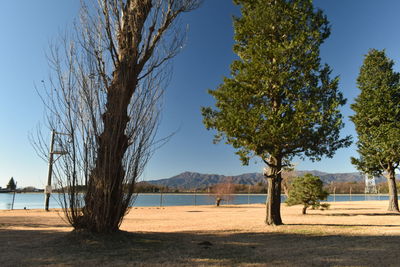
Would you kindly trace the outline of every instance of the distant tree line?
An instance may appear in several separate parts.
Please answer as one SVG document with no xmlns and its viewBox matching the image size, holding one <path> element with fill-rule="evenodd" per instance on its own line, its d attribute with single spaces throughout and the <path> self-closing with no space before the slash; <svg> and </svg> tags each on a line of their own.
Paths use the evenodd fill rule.
<svg viewBox="0 0 400 267">
<path fill-rule="evenodd" d="M 136 185 L 135 192 L 138 193 L 161 193 L 159 192 L 168 193 L 205 193 L 214 194 L 218 191 L 217 189 L 220 185 L 226 183 L 221 183 L 208 186 L 196 187 L 191 188 L 171 187 L 166 186 L 156 185 L 146 182 L 140 182 Z M 233 189 L 233 193 L 241 194 L 242 193 L 260 193 L 265 194 L 267 189 L 265 183 L 260 182 L 254 185 L 244 184 L 238 184 L 230 183 Z"/>
<path fill-rule="evenodd" d="M 208 193 L 213 194 L 214 190 L 219 184 L 212 185 L 208 187 L 194 188 L 184 189 L 186 188 L 173 187 L 157 185 L 146 182 L 140 182 L 136 184 L 135 193 L 195 193 Z M 365 186 L 365 181 L 354 182 L 333 182 L 328 184 L 324 184 L 323 188 L 331 194 L 335 193 L 338 194 L 364 194 Z M 259 182 L 253 185 L 249 184 L 232 184 L 234 194 L 264 194 L 267 192 L 266 183 Z M 380 182 L 376 186 L 378 193 L 385 194 L 389 193 L 387 182 Z M 33 186 L 29 186 L 18 189 L 17 191 L 26 193 L 33 192 L 43 192 L 43 189 L 39 189 Z M 84 192 L 87 188 L 83 185 L 81 185 L 76 187 L 79 192 Z M 54 192 L 61 192 L 61 189 L 54 189 Z M 282 188 L 281 194 L 288 194 Z M 400 189 L 400 182 L 397 182 L 397 188 Z"/>
</svg>

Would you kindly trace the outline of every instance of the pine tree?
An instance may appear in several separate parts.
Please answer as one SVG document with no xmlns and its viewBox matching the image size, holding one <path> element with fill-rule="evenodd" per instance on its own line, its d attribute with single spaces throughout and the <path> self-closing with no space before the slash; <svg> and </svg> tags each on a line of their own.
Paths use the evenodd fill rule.
<svg viewBox="0 0 400 267">
<path fill-rule="evenodd" d="M 395 179 L 395 169 L 399 166 L 400 160 L 400 89 L 399 87 L 400 75 L 393 70 L 394 62 L 387 57 L 384 50 L 382 51 L 372 49 L 365 57 L 364 62 L 361 68 L 357 81 L 360 93 L 351 106 L 355 113 L 351 118 L 355 125 L 358 136 L 357 148 L 360 158 L 352 158 L 352 163 L 361 171 L 374 175 L 380 175 L 385 172 L 387 179 L 390 197 L 388 210 L 393 211 L 399 211 L 397 191 Z"/>
<path fill-rule="evenodd" d="M 12 176 L 8 183 L 6 187 L 7 189 L 11 190 L 15 190 L 16 188 L 16 184 L 13 178 Z"/>
<path fill-rule="evenodd" d="M 299 204 L 303 204 L 302 214 L 306 214 L 307 208 L 312 207 L 313 209 L 318 207 L 327 208 L 329 204 L 321 204 L 320 201 L 322 200 L 326 200 L 329 195 L 327 191 L 323 190 L 323 183 L 320 178 L 311 174 L 307 174 L 302 177 L 299 177 L 294 180 L 291 187 L 288 198 L 285 202 L 290 206 Z"/>
<path fill-rule="evenodd" d="M 330 66 L 321 64 L 319 47 L 330 34 L 329 22 L 323 12 L 314 8 L 311 0 L 235 0 L 234 2 L 241 6 L 241 17 L 234 18 L 235 38 L 234 52 L 240 57 L 231 64 L 231 77 L 225 78 L 223 83 L 216 90 L 208 92 L 216 99 L 216 109 L 202 108 L 206 128 L 217 130 L 215 141 L 225 140 L 235 148 L 243 163 L 247 165 L 251 157 L 256 156 L 261 158 L 269 168 L 264 175 L 268 182 L 268 196 L 266 224 L 271 225 L 282 225 L 280 212 L 281 196 L 281 169 L 288 165 L 294 156 L 307 157 L 313 160 L 319 160 L 324 156 L 332 157 L 337 149 L 350 144 L 350 137 L 340 138 L 339 133 L 343 125 L 339 107 L 345 104 L 345 99 L 338 90 L 338 78 L 330 79 L 331 71 Z"/>
</svg>

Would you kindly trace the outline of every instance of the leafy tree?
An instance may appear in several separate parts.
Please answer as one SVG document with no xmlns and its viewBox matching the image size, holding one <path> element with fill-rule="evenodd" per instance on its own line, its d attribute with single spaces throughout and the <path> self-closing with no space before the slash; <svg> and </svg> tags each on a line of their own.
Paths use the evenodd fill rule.
<svg viewBox="0 0 400 267">
<path fill-rule="evenodd" d="M 325 200 L 329 196 L 328 192 L 323 189 L 323 183 L 320 178 L 311 174 L 307 174 L 302 177 L 299 177 L 294 180 L 286 202 L 289 206 L 301 204 L 303 205 L 302 214 L 306 214 L 307 208 L 312 207 L 313 209 L 320 207 L 326 208 L 329 206 L 326 204 L 321 204 L 320 201 Z"/>
<path fill-rule="evenodd" d="M 331 70 L 328 65 L 321 66 L 319 47 L 330 34 L 329 22 L 321 10 L 315 10 L 311 0 L 234 0 L 235 3 L 241 6 L 241 17 L 234 18 L 235 38 L 234 52 L 240 57 L 231 64 L 231 77 L 224 78 L 224 82 L 216 90 L 208 92 L 216 99 L 216 110 L 209 107 L 202 109 L 205 127 L 217 130 L 215 141 L 225 140 L 235 148 L 243 164 L 248 164 L 250 157 L 259 156 L 269 166 L 264 176 L 268 181 L 268 195 L 266 223 L 270 225 L 282 225 L 280 212 L 281 196 L 281 169 L 290 165 L 293 156 L 308 157 L 312 160 L 320 160 L 322 156 L 332 157 L 335 151 L 350 144 L 350 137 L 340 138 L 339 133 L 343 125 L 339 109 L 346 101 L 338 90 L 338 78 L 330 79 Z"/>
<path fill-rule="evenodd" d="M 7 189 L 11 190 L 15 190 L 16 188 L 16 184 L 13 178 L 12 176 L 8 183 L 6 187 Z"/>
<path fill-rule="evenodd" d="M 393 211 L 399 211 L 397 191 L 395 179 L 395 169 L 399 167 L 400 159 L 400 89 L 399 87 L 400 75 L 393 70 L 394 62 L 387 57 L 384 51 L 373 49 L 366 55 L 357 80 L 360 93 L 351 107 L 356 113 L 351 118 L 355 125 L 358 135 L 357 150 L 360 156 L 359 158 L 352 158 L 352 163 L 361 171 L 374 175 L 380 175 L 384 173 L 387 179 L 390 197 L 388 210 Z"/>
</svg>

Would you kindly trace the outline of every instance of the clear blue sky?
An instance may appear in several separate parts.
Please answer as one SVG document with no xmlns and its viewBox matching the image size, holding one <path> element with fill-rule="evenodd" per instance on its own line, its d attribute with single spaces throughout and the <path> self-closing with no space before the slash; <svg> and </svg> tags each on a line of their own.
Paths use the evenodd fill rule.
<svg viewBox="0 0 400 267">
<path fill-rule="evenodd" d="M 159 133 L 160 138 L 178 130 L 169 142 L 157 151 L 145 170 L 143 178 L 148 179 L 166 178 L 184 171 L 192 171 L 233 175 L 249 172 L 260 172 L 263 167 L 260 163 L 253 163 L 249 166 L 242 166 L 238 158 L 231 147 L 222 143 L 217 145 L 212 144 L 213 133 L 206 130 L 202 124 L 200 110 L 201 106 L 213 105 L 213 99 L 207 93 L 207 89 L 214 89 L 221 83 L 223 75 L 229 75 L 229 66 L 235 56 L 232 51 L 233 38 L 232 15 L 238 13 L 238 8 L 232 5 L 231 0 L 205 0 L 204 6 L 197 10 L 183 16 L 182 23 L 190 25 L 186 48 L 173 61 L 174 70 L 172 82 L 166 92 L 162 121 Z M 45 55 L 49 42 L 55 39 L 59 31 L 71 26 L 72 21 L 79 11 L 79 1 L 66 1 L 43 0 L 39 1 L 21 0 L 19 1 L 0 1 L 0 126 L 0 186 L 4 187 L 12 175 L 18 183 L 18 186 L 32 186 L 43 187 L 47 173 L 47 164 L 37 157 L 28 140 L 29 132 L 33 132 L 36 126 L 43 118 L 43 108 L 33 86 L 48 77 L 48 68 Z M 343 109 L 346 125 L 342 135 L 355 135 L 354 127 L 347 117 L 351 112 L 349 105 L 358 93 L 355 81 L 364 56 L 370 48 L 386 49 L 388 56 L 400 63 L 400 0 L 316 0 L 315 5 L 325 11 L 332 25 L 332 35 L 322 47 L 322 60 L 332 67 L 335 75 L 340 75 L 340 88 L 349 102 Z M 348 159 L 356 154 L 354 145 L 349 148 L 338 151 L 333 159 L 326 159 L 315 163 L 297 160 L 299 169 L 316 169 L 328 172 L 351 172 L 355 170 Z"/>
</svg>

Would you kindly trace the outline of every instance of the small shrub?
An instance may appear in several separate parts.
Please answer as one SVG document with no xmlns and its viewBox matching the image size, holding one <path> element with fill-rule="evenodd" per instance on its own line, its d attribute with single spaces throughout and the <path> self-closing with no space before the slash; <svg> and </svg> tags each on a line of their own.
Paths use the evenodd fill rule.
<svg viewBox="0 0 400 267">
<path fill-rule="evenodd" d="M 319 203 L 322 200 L 326 200 L 328 196 L 328 192 L 323 189 L 323 183 L 319 177 L 309 174 L 304 175 L 306 176 L 296 178 L 292 183 L 288 198 L 286 202 L 289 206 L 301 204 L 303 205 L 302 214 L 306 214 L 307 208 L 311 207 L 314 209 L 318 208 L 325 209 L 329 208 L 329 204 L 324 203 L 324 204 Z"/>
</svg>

